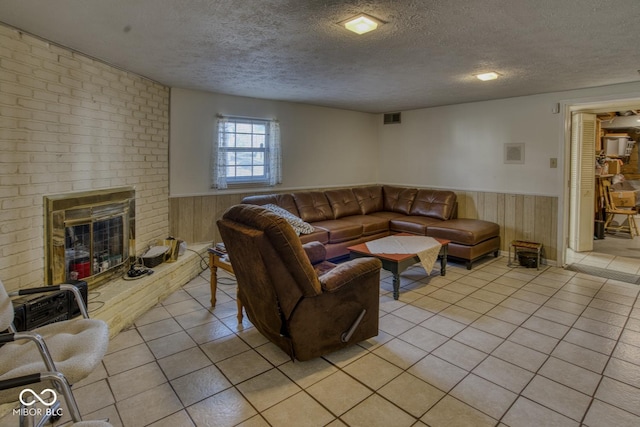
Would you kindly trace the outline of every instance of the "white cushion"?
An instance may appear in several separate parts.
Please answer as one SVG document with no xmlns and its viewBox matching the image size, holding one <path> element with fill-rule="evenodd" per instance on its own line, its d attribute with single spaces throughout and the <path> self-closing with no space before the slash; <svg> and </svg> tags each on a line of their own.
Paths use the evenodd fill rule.
<svg viewBox="0 0 640 427">
<path fill-rule="evenodd" d="M 98 366 L 106 352 L 109 340 L 108 326 L 101 320 L 79 318 L 50 324 L 25 333 L 36 333 L 42 336 L 53 359 L 56 370 L 64 374 L 70 384 L 73 384 L 89 375 Z M 32 340 L 20 340 L 0 346 L 0 365 L 2 369 L 1 380 L 48 371 L 38 350 Z M 17 401 L 20 387 L 9 390 L 0 391 L 0 403 Z M 39 388 L 34 384 L 34 389 Z"/>
</svg>

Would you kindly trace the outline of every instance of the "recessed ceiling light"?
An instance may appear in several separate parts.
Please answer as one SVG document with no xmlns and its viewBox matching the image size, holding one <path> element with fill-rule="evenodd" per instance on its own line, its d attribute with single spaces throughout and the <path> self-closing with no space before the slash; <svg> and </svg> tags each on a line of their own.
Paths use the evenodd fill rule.
<svg viewBox="0 0 640 427">
<path fill-rule="evenodd" d="M 365 14 L 360 14 L 343 22 L 344 26 L 349 30 L 355 33 L 359 34 L 363 34 L 376 29 L 381 22 L 372 17 Z"/>
<path fill-rule="evenodd" d="M 486 72 L 488 73 L 484 73 L 475 75 L 479 80 L 484 81 L 494 80 L 498 78 L 499 76 L 499 74 L 495 72 Z"/>
</svg>

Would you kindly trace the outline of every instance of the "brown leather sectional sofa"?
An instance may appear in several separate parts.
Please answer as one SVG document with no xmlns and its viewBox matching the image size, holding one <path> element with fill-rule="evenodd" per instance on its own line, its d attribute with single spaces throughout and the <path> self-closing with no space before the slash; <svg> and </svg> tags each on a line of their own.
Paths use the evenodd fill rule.
<svg viewBox="0 0 640 427">
<path fill-rule="evenodd" d="M 470 270 L 474 261 L 488 254 L 498 255 L 500 248 L 500 230 L 497 224 L 482 220 L 457 218 L 457 207 L 456 194 L 451 191 L 412 188 L 384 185 L 371 186 L 321 191 L 305 191 L 290 193 L 248 196 L 243 199 L 242 203 L 260 205 L 275 204 L 314 226 L 314 233 L 299 235 L 302 243 L 318 241 L 326 246 L 327 258 L 334 259 L 348 254 L 346 247 L 402 232 L 451 240 L 448 250 L 449 257 L 464 260 Z"/>
</svg>

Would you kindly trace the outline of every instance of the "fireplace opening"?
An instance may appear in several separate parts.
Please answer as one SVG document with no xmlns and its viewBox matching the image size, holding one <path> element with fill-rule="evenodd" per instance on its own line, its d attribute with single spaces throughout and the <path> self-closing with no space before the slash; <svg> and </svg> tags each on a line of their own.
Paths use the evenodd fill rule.
<svg viewBox="0 0 640 427">
<path fill-rule="evenodd" d="M 74 280 L 84 280 L 91 286 L 107 280 L 116 274 L 121 274 L 129 265 L 129 255 L 135 256 L 135 192 L 131 187 L 77 193 L 73 193 L 50 196 L 45 196 L 45 264 L 47 284 L 59 284 Z"/>
</svg>

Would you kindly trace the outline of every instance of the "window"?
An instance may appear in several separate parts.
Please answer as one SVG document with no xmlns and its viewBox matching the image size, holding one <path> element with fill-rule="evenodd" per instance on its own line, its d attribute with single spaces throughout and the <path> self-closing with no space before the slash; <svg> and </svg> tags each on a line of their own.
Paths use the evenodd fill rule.
<svg viewBox="0 0 640 427">
<path fill-rule="evenodd" d="M 217 121 L 217 137 L 213 152 L 213 157 L 212 179 L 214 188 L 222 189 L 235 185 L 275 185 L 281 182 L 281 166 L 279 125 L 277 121 L 271 120 L 236 117 L 219 117 Z"/>
</svg>

